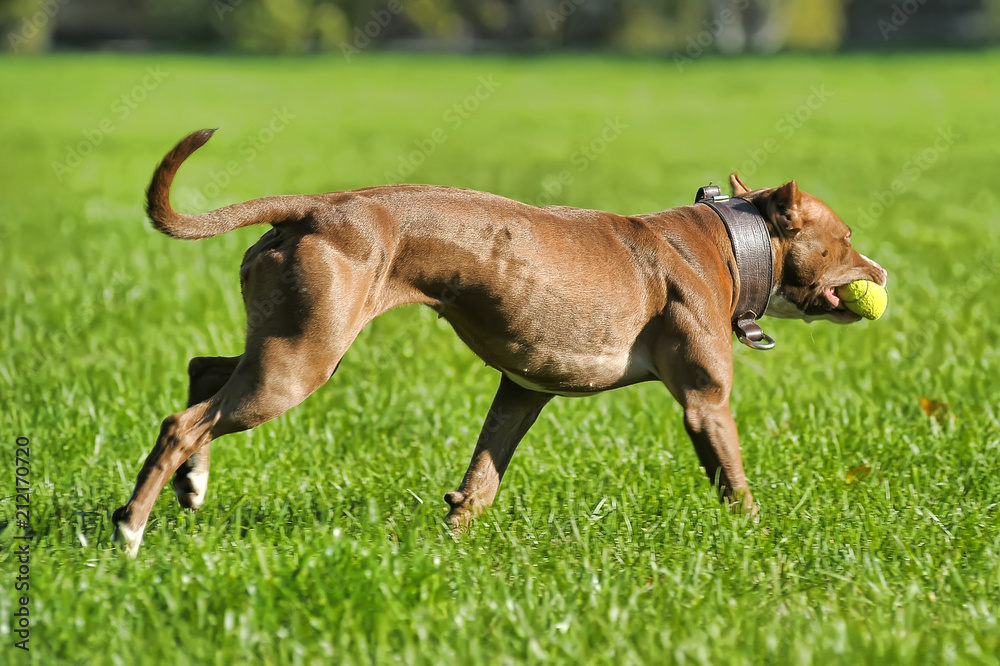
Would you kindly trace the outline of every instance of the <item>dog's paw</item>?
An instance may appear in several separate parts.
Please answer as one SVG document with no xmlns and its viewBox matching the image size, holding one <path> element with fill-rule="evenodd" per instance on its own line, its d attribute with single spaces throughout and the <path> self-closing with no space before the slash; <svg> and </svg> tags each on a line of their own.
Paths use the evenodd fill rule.
<svg viewBox="0 0 1000 666">
<path fill-rule="evenodd" d="M 735 498 L 728 504 L 734 514 L 747 517 L 754 523 L 758 523 L 760 519 L 759 514 L 759 505 L 753 499 L 752 495 L 748 490 L 737 494 Z"/>
<path fill-rule="evenodd" d="M 453 532 L 456 536 L 462 534 L 477 516 L 482 513 L 484 508 L 472 498 L 459 491 L 451 491 L 445 495 L 445 500 L 451 508 L 448 514 L 447 518 L 451 525 Z"/>
<path fill-rule="evenodd" d="M 111 519 L 115 525 L 112 536 L 112 542 L 119 546 L 128 557 L 133 559 L 137 556 L 139 548 L 142 542 L 145 525 L 143 525 L 137 529 L 129 527 L 125 518 L 124 506 L 115 511 Z"/>
<path fill-rule="evenodd" d="M 451 526 L 453 533 L 457 536 L 463 534 L 472 522 L 474 517 L 470 511 L 463 507 L 449 511 L 447 518 Z"/>
<path fill-rule="evenodd" d="M 207 471 L 190 472 L 185 476 L 175 476 L 172 483 L 179 504 L 184 508 L 195 511 L 199 510 L 204 503 L 206 494 L 209 475 Z"/>
</svg>

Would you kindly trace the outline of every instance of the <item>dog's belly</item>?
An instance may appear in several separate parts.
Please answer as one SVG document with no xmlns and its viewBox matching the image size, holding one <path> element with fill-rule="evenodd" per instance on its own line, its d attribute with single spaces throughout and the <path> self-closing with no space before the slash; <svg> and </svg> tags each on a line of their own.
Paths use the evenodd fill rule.
<svg viewBox="0 0 1000 666">
<path fill-rule="evenodd" d="M 600 341 L 607 331 L 575 331 L 576 335 L 566 336 L 565 330 L 554 327 L 540 337 L 525 334 L 527 330 L 491 330 L 467 321 L 452 310 L 446 317 L 466 345 L 489 365 L 497 369 L 520 386 L 536 391 L 568 396 L 582 396 L 657 378 L 648 339 L 653 336 L 640 333 Z"/>
<path fill-rule="evenodd" d="M 650 355 L 644 350 L 624 357 L 594 357 L 573 359 L 577 362 L 578 370 L 575 380 L 568 377 L 555 378 L 530 373 L 530 369 L 499 368 L 510 380 L 524 388 L 540 392 L 572 397 L 583 396 L 656 378 Z"/>
</svg>

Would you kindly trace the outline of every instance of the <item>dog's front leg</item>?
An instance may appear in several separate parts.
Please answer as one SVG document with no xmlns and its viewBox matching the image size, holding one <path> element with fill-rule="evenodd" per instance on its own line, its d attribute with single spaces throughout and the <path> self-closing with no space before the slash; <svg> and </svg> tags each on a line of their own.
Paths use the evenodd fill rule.
<svg viewBox="0 0 1000 666">
<path fill-rule="evenodd" d="M 688 320 L 690 325 L 673 331 L 662 339 L 658 348 L 658 365 L 665 384 L 684 409 L 684 423 L 702 465 L 711 482 L 719 489 L 721 499 L 740 512 L 757 514 L 744 470 L 736 424 L 731 412 L 729 401 L 733 377 L 731 338 L 728 326 L 715 330 Z"/>
<path fill-rule="evenodd" d="M 525 389 L 503 375 L 498 390 L 485 421 L 470 465 L 458 490 L 447 493 L 444 500 L 452 507 L 448 517 L 454 528 L 460 529 L 469 523 L 493 503 L 503 476 L 517 446 L 552 395 Z"/>
<path fill-rule="evenodd" d="M 683 399 L 685 427 L 693 443 L 702 466 L 709 478 L 718 488 L 723 499 L 737 511 L 756 513 L 743 466 L 736 424 L 730 411 L 728 390 L 724 391 L 717 387 L 686 391 Z"/>
</svg>

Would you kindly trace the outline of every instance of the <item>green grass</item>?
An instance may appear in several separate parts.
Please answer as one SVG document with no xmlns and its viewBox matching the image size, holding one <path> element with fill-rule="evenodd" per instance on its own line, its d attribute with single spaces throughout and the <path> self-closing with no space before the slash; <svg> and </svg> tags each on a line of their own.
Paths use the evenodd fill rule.
<svg viewBox="0 0 1000 666">
<path fill-rule="evenodd" d="M 697 62 L 681 73 L 669 62 L 577 58 L 529 60 L 386 56 L 280 60 L 95 56 L 0 60 L 0 252 L 3 274 L 0 432 L 5 450 L 0 510 L 0 662 L 45 664 L 418 663 L 1000 663 L 1000 381 L 997 370 L 1000 341 L 1000 205 L 995 186 L 1000 53 Z M 240 170 L 207 207 L 269 194 L 329 191 L 377 184 L 438 127 L 447 137 L 408 180 L 477 188 L 533 202 L 564 169 L 573 179 L 553 200 L 631 214 L 687 204 L 698 187 L 739 167 L 752 187 L 774 186 L 789 179 L 824 199 L 855 229 L 855 246 L 890 270 L 890 311 L 882 321 L 848 327 L 765 320 L 779 346 L 769 354 L 736 348 L 735 411 L 748 474 L 762 513 L 756 525 L 719 510 L 683 429 L 681 412 L 663 387 L 649 384 L 581 400 L 555 399 L 520 447 L 495 505 L 461 541 L 443 529 L 444 496 L 462 477 L 497 379 L 430 310 L 403 307 L 365 329 L 333 380 L 298 409 L 250 433 L 216 443 L 208 502 L 197 516 L 180 510 L 169 490 L 161 495 L 136 562 L 110 548 L 110 514 L 127 496 L 163 417 L 184 407 L 186 362 L 192 355 L 240 353 L 244 323 L 237 274 L 242 252 L 262 230 L 253 228 L 194 244 L 171 240 L 150 230 L 141 212 L 142 192 L 156 160 L 189 130 L 215 126 L 222 131 L 179 172 L 174 203 L 188 212 L 231 159 Z M 17 434 L 32 438 L 31 655 L 13 649 L 14 555 L 13 448 Z M 860 217 L 934 140 L 949 126 L 958 136 L 876 220 Z M 107 118 L 114 130 L 59 181 L 52 165 Z M 627 126 L 586 169 L 571 156 L 616 118 Z M 444 115 L 490 75 L 500 86 L 456 127 Z M 148 66 L 168 75 L 123 117 L 114 101 L 142 83 Z M 277 108 L 295 117 L 249 160 L 248 141 L 270 122 Z M 808 101 L 814 85 L 832 93 L 797 129 L 778 123 Z M 919 405 L 921 396 L 949 403 L 951 412 L 931 419 Z M 763 165 L 740 166 L 774 139 Z"/>
</svg>

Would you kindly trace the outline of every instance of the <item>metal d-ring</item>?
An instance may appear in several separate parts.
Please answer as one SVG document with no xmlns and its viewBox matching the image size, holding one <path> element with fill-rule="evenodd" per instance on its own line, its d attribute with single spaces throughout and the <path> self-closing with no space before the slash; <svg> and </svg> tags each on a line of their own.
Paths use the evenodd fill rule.
<svg viewBox="0 0 1000 666">
<path fill-rule="evenodd" d="M 757 350 L 770 350 L 776 345 L 775 341 L 765 333 L 761 332 L 762 337 L 762 341 L 754 341 L 743 335 L 738 336 L 739 341 L 751 348 Z"/>
<path fill-rule="evenodd" d="M 752 311 L 735 318 L 733 324 L 733 329 L 736 334 L 739 341 L 751 348 L 757 350 L 771 350 L 775 345 L 775 341 L 762 330 L 755 320 L 756 316 Z"/>
</svg>

